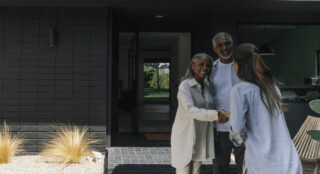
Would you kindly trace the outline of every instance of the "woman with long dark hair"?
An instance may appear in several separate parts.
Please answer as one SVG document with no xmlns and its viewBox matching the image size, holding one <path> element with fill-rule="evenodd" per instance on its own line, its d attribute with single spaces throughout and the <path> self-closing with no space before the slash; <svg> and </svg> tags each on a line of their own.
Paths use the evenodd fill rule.
<svg viewBox="0 0 320 174">
<path fill-rule="evenodd" d="M 278 86 L 281 83 L 273 76 L 269 67 L 265 65 L 262 58 L 261 58 L 255 45 L 246 43 L 240 45 L 235 49 L 234 62 L 235 60 L 234 68 L 241 82 L 234 86 L 231 91 L 230 108 L 231 112 L 230 121 L 230 136 L 235 145 L 239 145 L 243 143 L 246 145 L 245 160 L 245 166 L 244 173 L 249 174 L 302 174 L 302 169 L 300 160 L 295 147 L 291 139 L 285 120 L 283 112 L 283 104 L 281 100 L 281 95 Z"/>
</svg>

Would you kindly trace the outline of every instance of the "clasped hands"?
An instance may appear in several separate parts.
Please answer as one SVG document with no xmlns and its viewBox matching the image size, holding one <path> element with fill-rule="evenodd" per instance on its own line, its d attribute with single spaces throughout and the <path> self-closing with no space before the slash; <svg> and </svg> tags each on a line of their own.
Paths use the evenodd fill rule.
<svg viewBox="0 0 320 174">
<path fill-rule="evenodd" d="M 218 123 L 224 123 L 228 121 L 230 117 L 230 112 L 225 111 L 221 110 L 218 110 Z"/>
</svg>

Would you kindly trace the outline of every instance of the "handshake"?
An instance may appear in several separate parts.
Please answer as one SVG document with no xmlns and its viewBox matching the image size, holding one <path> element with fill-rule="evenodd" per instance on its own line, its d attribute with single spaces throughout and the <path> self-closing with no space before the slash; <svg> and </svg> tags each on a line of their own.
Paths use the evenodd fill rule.
<svg viewBox="0 0 320 174">
<path fill-rule="evenodd" d="M 218 110 L 218 123 L 224 123 L 228 121 L 230 117 L 230 112 L 225 111 L 221 110 Z"/>
</svg>

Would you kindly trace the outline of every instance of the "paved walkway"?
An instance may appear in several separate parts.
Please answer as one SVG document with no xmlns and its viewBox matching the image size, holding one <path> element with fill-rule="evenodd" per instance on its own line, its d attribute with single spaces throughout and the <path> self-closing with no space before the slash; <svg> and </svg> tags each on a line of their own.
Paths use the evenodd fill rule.
<svg viewBox="0 0 320 174">
<path fill-rule="evenodd" d="M 149 170 L 153 170 L 153 172 L 146 172 L 149 173 L 174 173 L 174 169 L 170 165 L 171 160 L 170 151 L 170 147 L 109 147 L 108 150 L 108 173 L 111 174 L 116 173 L 120 173 L 113 170 L 118 167 L 119 168 L 126 166 L 138 168 L 145 168 L 140 170 L 145 170 L 147 165 Z M 308 165 L 304 165 L 304 174 L 313 174 L 313 166 Z M 203 164 L 208 164 L 204 166 L 210 166 L 211 161 L 207 161 Z M 144 173 L 142 172 L 134 172 L 122 172 L 125 173 Z M 166 168 L 166 171 L 161 169 Z M 230 162 L 234 164 L 234 161 Z"/>
<path fill-rule="evenodd" d="M 168 147 L 111 147 L 113 148 L 108 148 L 109 159 L 109 163 L 108 165 L 109 169 L 113 169 L 115 167 L 120 164 L 170 164 L 170 148 Z"/>
<path fill-rule="evenodd" d="M 168 169 L 171 165 L 171 156 L 170 147 L 110 147 L 112 148 L 108 148 L 108 165 L 109 173 L 113 173 L 112 172 L 117 166 L 132 165 L 138 166 L 153 165 L 162 165 L 167 167 Z M 212 164 L 212 160 L 208 160 L 203 164 Z M 234 162 L 232 159 L 232 163 L 234 164 Z"/>
</svg>

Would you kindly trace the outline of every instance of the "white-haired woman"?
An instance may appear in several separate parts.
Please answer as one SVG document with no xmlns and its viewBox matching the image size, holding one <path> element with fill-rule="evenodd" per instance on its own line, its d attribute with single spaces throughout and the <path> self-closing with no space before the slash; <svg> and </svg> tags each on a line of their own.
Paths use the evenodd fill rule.
<svg viewBox="0 0 320 174">
<path fill-rule="evenodd" d="M 212 99 L 210 92 L 208 77 L 211 71 L 213 62 L 212 57 L 204 53 L 198 53 L 193 56 L 186 73 L 184 77 L 182 77 L 178 93 L 178 108 L 172 130 L 171 139 L 172 166 L 176 168 L 176 174 L 199 174 L 202 161 L 214 158 L 213 121 L 217 121 L 221 123 L 228 121 L 228 117 L 224 115 L 224 112 L 214 110 Z"/>
</svg>

